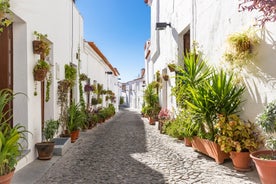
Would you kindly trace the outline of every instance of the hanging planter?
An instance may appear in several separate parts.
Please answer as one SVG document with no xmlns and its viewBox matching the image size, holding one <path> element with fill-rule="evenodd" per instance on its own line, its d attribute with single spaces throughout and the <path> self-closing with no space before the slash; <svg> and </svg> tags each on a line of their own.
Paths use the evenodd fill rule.
<svg viewBox="0 0 276 184">
<path fill-rule="evenodd" d="M 37 81 L 43 81 L 45 78 L 47 74 L 47 73 L 50 69 L 50 65 L 45 61 L 40 59 L 40 61 L 39 59 L 33 70 L 34 80 Z"/>
<path fill-rule="evenodd" d="M 50 45 L 48 41 L 47 40 L 47 34 L 43 34 L 39 33 L 36 31 L 34 33 L 35 37 L 36 35 L 36 40 L 33 40 L 33 52 L 34 54 L 38 54 L 43 55 L 43 59 L 46 56 L 48 56 L 50 51 Z"/>
<path fill-rule="evenodd" d="M 170 71 L 170 72 L 174 72 L 176 68 L 176 65 L 174 63 L 170 63 L 169 65 L 168 63 L 168 67 Z"/>
<path fill-rule="evenodd" d="M 46 77 L 48 70 L 46 69 L 38 69 L 34 70 L 34 80 L 37 81 L 43 81 Z"/>
<path fill-rule="evenodd" d="M 165 74 L 162 76 L 164 81 L 168 81 L 169 80 L 169 76 L 166 74 Z"/>
</svg>

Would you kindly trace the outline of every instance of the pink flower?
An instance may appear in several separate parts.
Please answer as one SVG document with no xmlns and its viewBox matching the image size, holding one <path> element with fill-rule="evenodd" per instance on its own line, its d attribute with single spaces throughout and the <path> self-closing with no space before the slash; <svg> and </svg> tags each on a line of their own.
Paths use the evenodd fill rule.
<svg viewBox="0 0 276 184">
<path fill-rule="evenodd" d="M 170 119 L 171 115 L 170 111 L 168 109 L 164 108 L 162 108 L 159 113 L 158 116 L 159 119 L 164 119 L 162 120 L 166 119 Z"/>
</svg>

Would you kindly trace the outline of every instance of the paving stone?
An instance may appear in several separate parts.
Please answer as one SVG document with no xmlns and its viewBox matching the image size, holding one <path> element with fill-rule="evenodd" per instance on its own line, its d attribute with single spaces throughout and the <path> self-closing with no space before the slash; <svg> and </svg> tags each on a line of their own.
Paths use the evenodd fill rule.
<svg viewBox="0 0 276 184">
<path fill-rule="evenodd" d="M 94 129 L 82 132 L 80 137 L 73 145 L 70 150 L 55 163 L 40 180 L 35 183 L 40 184 L 54 183 L 63 184 L 78 183 L 87 184 L 102 184 L 133 184 L 137 183 L 152 184 L 178 184 L 205 183 L 234 184 L 238 183 L 243 184 L 256 184 L 260 183 L 255 168 L 251 172 L 243 173 L 239 173 L 233 170 L 231 160 L 221 165 L 216 164 L 214 160 L 195 151 L 190 147 L 185 147 L 183 142 L 159 133 L 157 126 L 153 126 L 149 125 L 147 119 L 141 117 L 139 113 L 127 109 L 121 111 L 113 118 L 107 122 L 99 125 Z"/>
</svg>

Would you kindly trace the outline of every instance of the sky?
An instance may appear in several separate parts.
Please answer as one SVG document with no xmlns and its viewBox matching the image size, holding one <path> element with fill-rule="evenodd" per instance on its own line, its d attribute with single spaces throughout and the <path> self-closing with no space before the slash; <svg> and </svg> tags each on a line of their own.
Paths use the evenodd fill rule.
<svg viewBox="0 0 276 184">
<path fill-rule="evenodd" d="M 126 82 L 137 78 L 140 74 L 143 67 L 144 69 L 144 47 L 145 43 L 150 37 L 150 8 L 144 2 L 144 0 L 76 0 L 76 4 L 84 20 L 84 40 L 94 42 L 111 64 L 116 68 L 117 68 L 120 74 L 121 82 Z"/>
</svg>

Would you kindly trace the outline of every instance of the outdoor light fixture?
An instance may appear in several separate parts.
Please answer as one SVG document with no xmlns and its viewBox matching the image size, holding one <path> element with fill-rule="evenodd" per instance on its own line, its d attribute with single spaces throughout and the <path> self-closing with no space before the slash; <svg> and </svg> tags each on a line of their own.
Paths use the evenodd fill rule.
<svg viewBox="0 0 276 184">
<path fill-rule="evenodd" d="M 166 29 L 167 26 L 171 27 L 171 23 L 161 22 L 157 22 L 156 25 L 156 30 L 162 30 Z"/>
<path fill-rule="evenodd" d="M 114 74 L 110 71 L 106 71 L 108 72 L 104 72 L 109 75 Z"/>
</svg>

